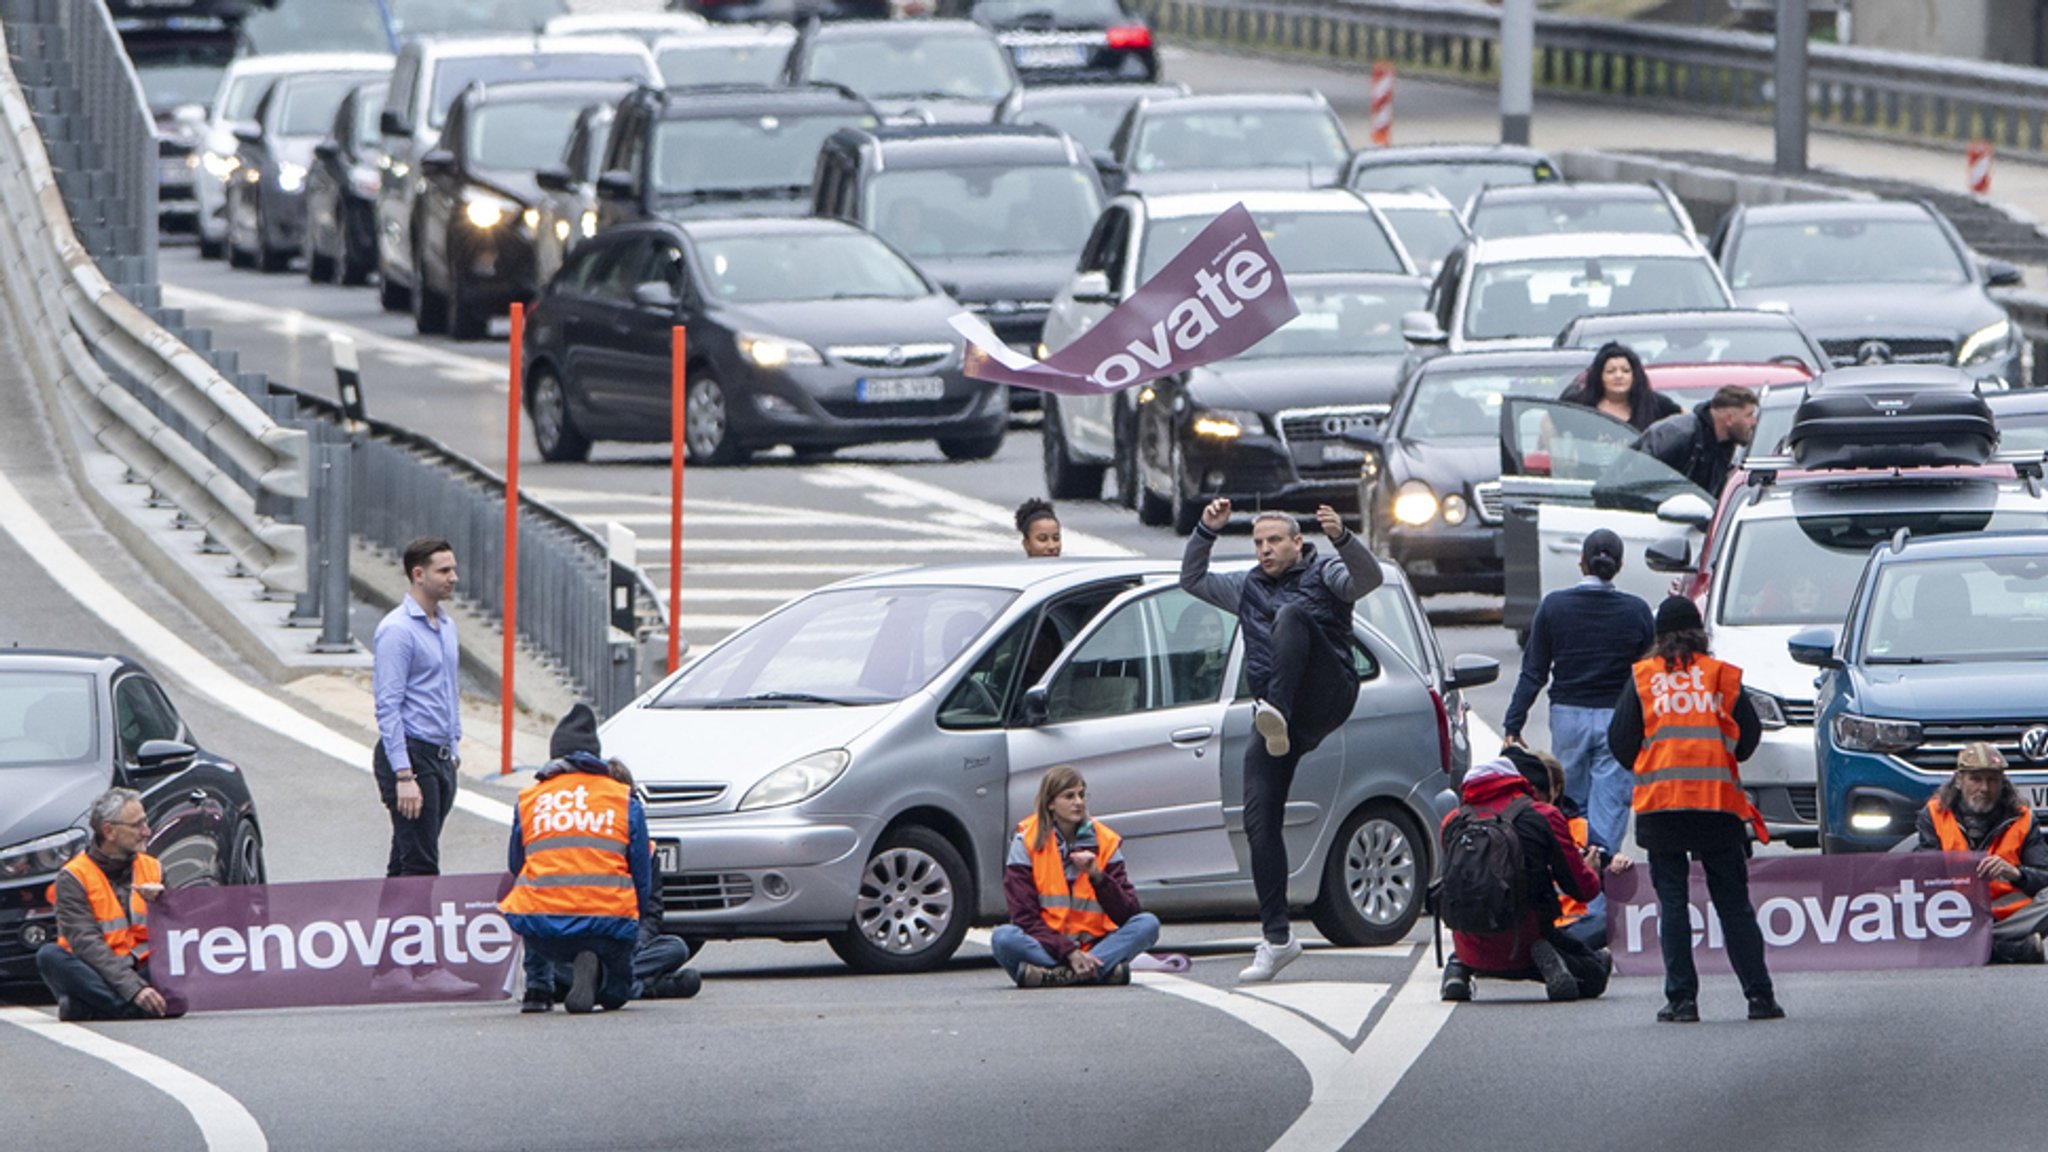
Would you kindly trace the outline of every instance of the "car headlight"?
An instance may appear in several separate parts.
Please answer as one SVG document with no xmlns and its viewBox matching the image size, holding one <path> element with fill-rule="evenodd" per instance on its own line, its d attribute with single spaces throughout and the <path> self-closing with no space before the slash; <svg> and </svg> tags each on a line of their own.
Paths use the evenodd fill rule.
<svg viewBox="0 0 2048 1152">
<path fill-rule="evenodd" d="M 70 828 L 0 850 L 0 881 L 14 881 L 56 871 L 86 847 L 90 839 L 88 832 L 81 828 Z"/>
<path fill-rule="evenodd" d="M 1435 518 L 1438 508 L 1438 499 L 1426 483 L 1420 480 L 1409 480 L 1401 486 L 1397 493 L 1393 506 L 1393 515 L 1398 522 L 1413 526 L 1422 526 Z"/>
<path fill-rule="evenodd" d="M 1788 725 L 1781 701 L 1773 695 L 1751 689 L 1748 693 L 1762 728 L 1768 730 L 1782 729 Z"/>
<path fill-rule="evenodd" d="M 1922 729 L 1918 722 L 1874 718 L 1845 713 L 1836 715 L 1832 722 L 1832 734 L 1837 745 L 1845 750 L 1888 754 L 1908 751 L 1918 746 L 1922 739 Z"/>
<path fill-rule="evenodd" d="M 1262 430 L 1262 422 L 1258 413 L 1253 411 L 1225 409 L 1203 409 L 1196 412 L 1191 428 L 1194 435 L 1207 439 L 1228 440 L 1237 438 L 1249 432 L 1256 433 Z"/>
<path fill-rule="evenodd" d="M 279 188 L 286 192 L 297 192 L 303 188 L 307 172 L 306 166 L 284 160 L 279 166 L 276 179 Z"/>
<path fill-rule="evenodd" d="M 470 224 L 479 229 L 491 229 L 520 210 L 517 204 L 489 194 L 472 192 L 465 196 L 464 214 Z"/>
<path fill-rule="evenodd" d="M 2001 319 L 1992 324 L 1978 330 L 1963 341 L 1958 358 L 1962 366 L 1979 366 L 2005 357 L 2011 351 L 2013 327 L 2009 320 Z"/>
<path fill-rule="evenodd" d="M 524 228 L 530 232 L 537 229 L 540 217 L 540 213 L 537 208 L 527 208 L 521 214 L 521 221 Z"/>
<path fill-rule="evenodd" d="M 804 757 L 775 770 L 750 789 L 738 806 L 739 812 L 794 804 L 806 800 L 820 792 L 841 776 L 851 761 L 850 753 L 842 749 L 833 749 Z"/>
<path fill-rule="evenodd" d="M 1469 505 L 1463 496 L 1456 494 L 1449 494 L 1442 499 L 1441 514 L 1446 524 L 1452 526 L 1462 525 L 1469 513 Z"/>
<path fill-rule="evenodd" d="M 238 156 L 209 151 L 204 154 L 201 163 L 207 173 L 217 179 L 226 181 L 240 165 Z"/>
<path fill-rule="evenodd" d="M 585 210 L 581 215 L 579 221 L 579 228 L 582 235 L 586 239 L 594 236 L 598 229 L 598 218 L 596 212 L 592 210 Z"/>
<path fill-rule="evenodd" d="M 776 369 L 791 365 L 819 365 L 824 361 L 816 349 L 802 342 L 769 335 L 740 333 L 736 342 L 740 353 L 759 368 Z"/>
</svg>

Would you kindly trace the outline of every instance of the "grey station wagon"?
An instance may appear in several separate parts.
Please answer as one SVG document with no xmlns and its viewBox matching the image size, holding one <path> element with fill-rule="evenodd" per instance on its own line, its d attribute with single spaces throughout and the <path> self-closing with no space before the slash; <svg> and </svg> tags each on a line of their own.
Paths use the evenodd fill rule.
<svg viewBox="0 0 2048 1152">
<path fill-rule="evenodd" d="M 1007 840 L 1049 766 L 1073 763 L 1089 780 L 1091 811 L 1121 832 L 1130 873 L 1148 909 L 1168 917 L 1251 916 L 1256 910 L 1241 822 L 1242 750 L 1253 734 L 1235 618 L 1185 594 L 1168 560 L 1025 560 L 909 569 L 856 578 L 805 595 L 738 632 L 613 717 L 603 728 L 604 747 L 630 765 L 647 797 L 668 929 L 691 937 L 823 939 L 853 968 L 875 972 L 927 971 L 954 953 L 970 924 L 1004 917 L 1001 870 Z M 1410 590 L 1391 569 L 1387 585 L 1360 604 L 1352 643 L 1361 692 L 1350 722 L 1299 765 L 1287 816 L 1291 902 L 1308 908 L 1325 936 L 1344 945 L 1389 944 L 1413 926 L 1435 864 L 1433 828 L 1450 807 L 1452 762 L 1467 756 L 1461 688 L 1493 680 L 1497 663 L 1470 655 L 1445 665 Z"/>
</svg>

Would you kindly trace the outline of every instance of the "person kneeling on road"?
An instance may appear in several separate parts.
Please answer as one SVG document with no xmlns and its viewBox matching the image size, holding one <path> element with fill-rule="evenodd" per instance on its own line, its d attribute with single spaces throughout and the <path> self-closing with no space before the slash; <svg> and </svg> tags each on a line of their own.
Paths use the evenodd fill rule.
<svg viewBox="0 0 2048 1152">
<path fill-rule="evenodd" d="M 1119 850 L 1120 836 L 1088 815 L 1085 781 L 1074 767 L 1058 764 L 1042 777 L 1033 814 L 1020 822 L 1006 858 L 1004 886 L 1011 922 L 995 928 L 990 945 L 996 959 L 1019 987 L 1049 987 L 1081 983 L 1128 984 L 1130 960 L 1156 942 L 1160 930 L 1156 916 L 1141 911 Z"/>
<path fill-rule="evenodd" d="M 1564 791 L 1564 772 L 1560 761 L 1548 752 L 1512 745 L 1503 754 L 1520 769 L 1537 797 L 1555 806 L 1565 818 L 1573 846 L 1596 873 L 1623 873 L 1633 868 L 1633 860 L 1627 855 L 1612 851 L 1591 839 L 1589 822 Z M 1595 952 L 1607 947 L 1606 916 L 1592 914 L 1590 904 L 1568 893 L 1560 893 L 1560 914 L 1554 922 L 1554 926 Z"/>
<path fill-rule="evenodd" d="M 1936 791 L 1917 817 L 1918 850 L 1983 854 L 1976 870 L 1989 881 L 1993 924 L 1992 962 L 2041 963 L 2044 958 L 2043 929 L 2048 926 L 2048 843 L 2005 773 L 2008 762 L 1993 744 L 1972 741 L 1959 750 L 1954 775 Z"/>
<path fill-rule="evenodd" d="M 1472 766 L 1461 785 L 1461 806 L 1443 822 L 1444 882 L 1438 913 L 1453 930 L 1454 955 L 1442 971 L 1441 996 L 1445 1001 L 1470 1001 L 1474 977 L 1542 981 L 1552 1002 L 1597 998 L 1607 986 L 1612 960 L 1603 950 L 1596 952 L 1554 926 L 1560 912 L 1558 888 L 1586 902 L 1601 892 L 1599 877 L 1572 841 L 1564 815 L 1549 803 L 1535 799 L 1531 785 L 1514 760 L 1504 757 Z M 1490 877 L 1519 877 L 1490 896 L 1484 895 Z M 1502 851 L 1515 853 L 1514 858 L 1496 858 Z M 1482 922 L 1494 925 L 1488 930 L 1475 930 Z"/>
<path fill-rule="evenodd" d="M 572 974 L 565 1005 L 570 1013 L 588 1013 L 596 1006 L 622 1008 L 633 992 L 633 953 L 640 930 L 641 892 L 652 889 L 653 869 L 644 809 L 630 786 L 614 778 L 597 745 L 594 714 L 579 703 L 559 725 L 550 749 L 557 754 L 520 795 L 508 849 L 508 864 L 516 879 L 499 907 L 523 939 L 530 961 L 526 966 L 528 985 L 522 1011 L 545 1011 L 534 1006 L 552 1001 L 553 965 L 567 964 Z"/>
<path fill-rule="evenodd" d="M 92 843 L 66 864 L 51 887 L 59 940 L 42 946 L 35 956 L 38 972 L 56 999 L 60 1022 L 182 1016 L 184 1005 L 163 995 L 147 980 L 150 952 L 147 904 L 163 892 L 160 862 L 143 851 L 152 833 L 138 792 L 115 787 L 96 798 L 87 811 Z"/>
</svg>

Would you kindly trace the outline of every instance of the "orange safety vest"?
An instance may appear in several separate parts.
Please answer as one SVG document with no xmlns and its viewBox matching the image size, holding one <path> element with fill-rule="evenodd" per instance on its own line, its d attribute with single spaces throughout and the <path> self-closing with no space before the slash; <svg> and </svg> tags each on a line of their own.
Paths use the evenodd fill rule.
<svg viewBox="0 0 2048 1152">
<path fill-rule="evenodd" d="M 525 789 L 518 800 L 517 813 L 525 857 L 520 873 L 498 908 L 508 914 L 617 917 L 637 921 L 638 898 L 628 859 L 631 789 L 623 783 L 594 773 L 566 772 Z"/>
<path fill-rule="evenodd" d="M 1740 785 L 1735 751 L 1740 733 L 1732 714 L 1741 688 L 1741 669 L 1706 656 L 1697 656 L 1683 669 L 1671 670 L 1663 659 L 1654 657 L 1635 663 L 1632 674 L 1642 707 L 1643 741 L 1634 764 L 1633 810 L 1639 813 L 1684 810 L 1722 811 L 1747 819 L 1755 813 Z"/>
<path fill-rule="evenodd" d="M 1561 890 L 1559 894 L 1561 913 L 1554 923 L 1556 927 L 1563 928 L 1585 917 L 1589 911 L 1588 904 Z M 1587 818 L 1580 816 L 1568 818 L 1568 827 L 1574 847 L 1582 853 L 1589 843 L 1589 824 Z"/>
<path fill-rule="evenodd" d="M 2021 849 L 2033 828 L 2032 810 L 2022 807 L 2018 818 L 2009 823 L 1995 841 L 1985 849 L 1985 855 L 1997 857 L 2019 867 Z M 1930 797 L 1927 807 L 1944 852 L 1973 852 L 1954 814 L 1939 803 L 1938 797 Z M 2032 898 L 2012 884 L 2001 880 L 1992 880 L 1989 885 L 1994 919 L 2001 920 L 2010 916 L 2029 903 Z"/>
<path fill-rule="evenodd" d="M 1088 873 L 1077 873 L 1070 888 L 1055 834 L 1047 836 L 1042 847 L 1036 847 L 1038 822 L 1035 814 L 1020 822 L 1017 831 L 1031 857 L 1033 876 L 1043 921 L 1052 931 L 1081 941 L 1084 948 L 1114 931 L 1117 927 L 1100 905 Z M 1116 853 L 1121 837 L 1098 821 L 1093 824 L 1097 840 L 1096 856 L 1098 869 Z"/>
<path fill-rule="evenodd" d="M 114 953 L 120 956 L 132 956 L 138 965 L 146 962 L 150 954 L 147 906 L 141 895 L 133 889 L 146 884 L 160 884 L 162 875 L 159 860 L 139 852 L 134 859 L 128 909 L 124 910 L 112 883 L 95 861 L 82 851 L 65 865 L 64 870 L 81 882 L 89 899 L 99 930 Z M 67 950 L 72 950 L 68 939 L 60 936 L 57 942 Z M 49 900 L 55 901 L 55 883 L 49 889 Z"/>
</svg>

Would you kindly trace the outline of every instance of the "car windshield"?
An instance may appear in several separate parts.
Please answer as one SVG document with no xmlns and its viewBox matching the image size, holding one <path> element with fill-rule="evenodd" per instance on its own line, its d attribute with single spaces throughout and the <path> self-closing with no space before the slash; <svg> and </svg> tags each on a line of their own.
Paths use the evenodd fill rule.
<svg viewBox="0 0 2048 1152">
<path fill-rule="evenodd" d="M 1956 285 L 1968 282 L 1969 272 L 1945 232 L 1930 218 L 1763 222 L 1745 223 L 1727 266 L 1729 282 L 1736 289 L 1799 285 L 1853 285 L 1873 283 L 1906 283 L 1926 285 Z"/>
<path fill-rule="evenodd" d="M 227 92 L 215 109 L 217 118 L 223 122 L 242 122 L 252 120 L 257 107 L 266 91 L 279 77 L 274 71 L 260 74 L 244 74 L 236 76 L 229 84 Z"/>
<path fill-rule="evenodd" d="M 1764 363 L 1774 361 L 1795 361 L 1815 372 L 1821 369 L 1808 342 L 1793 328 L 1686 326 L 1664 325 L 1651 318 L 1638 327 L 1612 321 L 1576 326 L 1571 345 L 1591 350 L 1611 341 L 1628 345 L 1647 364 L 1672 363 Z"/>
<path fill-rule="evenodd" d="M 1046 125 L 1058 129 L 1074 139 L 1084 151 L 1092 153 L 1107 151 L 1117 129 L 1136 100 L 1135 96 L 1106 100 L 1098 98 L 1085 100 L 1032 101 L 1027 89 L 1022 110 L 1015 118 L 1018 123 Z"/>
<path fill-rule="evenodd" d="M 806 232 L 798 234 L 717 237 L 700 243 L 700 256 L 708 277 L 705 287 L 714 297 L 732 303 L 842 299 L 917 299 L 931 293 L 916 271 L 878 239 L 866 233 L 821 234 Z"/>
<path fill-rule="evenodd" d="M 166 110 L 189 104 L 205 105 L 212 100 L 219 86 L 223 66 L 218 63 L 138 65 L 137 74 L 150 108 Z"/>
<path fill-rule="evenodd" d="M 1478 340 L 1543 338 L 1548 340 L 1578 316 L 1603 312 L 1721 308 L 1729 303 L 1704 257 L 1619 257 L 1575 257 L 1483 265 L 1474 272 L 1464 318 L 1465 337 Z"/>
<path fill-rule="evenodd" d="M 392 16 L 392 21 L 400 37 L 426 37 L 480 31 L 504 31 L 530 34 L 544 25 L 548 19 L 569 12 L 567 0 L 387 0 Z"/>
<path fill-rule="evenodd" d="M 1425 290 L 1419 283 L 1412 286 L 1330 288 L 1290 286 L 1299 314 L 1238 357 L 1242 359 L 1318 356 L 1396 356 L 1408 350 L 1401 329 L 1402 315 L 1423 307 Z"/>
<path fill-rule="evenodd" d="M 840 127 L 874 127 L 875 117 L 857 111 L 794 116 L 774 115 L 666 120 L 654 127 L 650 168 L 657 194 L 678 195 L 716 190 L 738 192 L 780 191 L 792 194 L 808 189 L 821 143 Z"/>
<path fill-rule="evenodd" d="M 528 81 L 575 80 L 643 82 L 649 78 L 643 57 L 619 53 L 545 52 L 503 56 L 448 57 L 435 69 L 428 124 L 439 129 L 456 97 L 472 83 L 496 84 Z M 531 168 L 544 161 L 537 157 L 525 167 Z"/>
<path fill-rule="evenodd" d="M 661 708 L 773 707 L 888 703 L 899 700 L 924 687 L 982 635 L 1016 594 L 1002 589 L 938 586 L 891 586 L 829 590 L 811 594 L 750 626 L 690 666 L 653 703 Z"/>
<path fill-rule="evenodd" d="M 1427 371 L 1409 385 L 1413 394 L 1395 436 L 1400 439 L 1421 441 L 1498 440 L 1503 399 L 1508 396 L 1553 397 L 1572 377 L 1572 370 L 1559 369 L 1524 373 L 1501 371 Z"/>
<path fill-rule="evenodd" d="M 1909 529 L 1913 538 L 2006 530 L 2048 530 L 2048 514 L 2038 510 L 2006 510 L 1978 509 L 1904 510 L 1869 513 L 1802 514 L 1791 518 L 1750 520 L 1739 523 L 1724 562 L 1727 574 L 1716 612 L 1718 622 L 1729 626 L 1842 624 L 1872 548 L 1889 541 L 1901 528 Z"/>
<path fill-rule="evenodd" d="M 573 102 L 549 101 L 521 101 L 475 107 L 468 120 L 466 143 L 468 163 L 475 168 L 489 170 L 533 171 L 547 157 L 559 157 L 564 153 L 570 133 L 584 105 Z"/>
<path fill-rule="evenodd" d="M 323 137 L 332 126 L 335 114 L 343 98 L 364 80 L 362 76 L 339 76 L 297 79 L 283 91 L 283 106 L 279 122 L 280 135 L 290 137 Z"/>
<path fill-rule="evenodd" d="M 952 34 L 866 36 L 825 39 L 814 45 L 809 54 L 805 80 L 838 83 L 870 99 L 955 99 L 995 103 L 1007 95 L 1015 83 L 1002 47 L 984 32 L 978 35 Z"/>
<path fill-rule="evenodd" d="M 1380 209 L 1421 273 L 1433 275 L 1451 251 L 1464 241 L 1467 235 L 1455 212 L 1447 207 L 1427 207 L 1423 208 L 1385 208 Z"/>
<path fill-rule="evenodd" d="M 1374 215 L 1362 210 L 1315 212 L 1254 210 L 1253 215 L 1263 239 L 1280 267 L 1290 275 L 1323 272 L 1407 272 L 1393 243 Z M 1144 236 L 1140 277 L 1148 280 L 1184 249 L 1213 220 L 1209 215 L 1152 219 Z"/>
<path fill-rule="evenodd" d="M 766 40 L 754 43 L 665 44 L 657 54 L 657 64 L 667 86 L 744 84 L 773 85 L 778 84 L 788 52 L 789 44 Z"/>
<path fill-rule="evenodd" d="M 1870 663 L 1939 663 L 1981 661 L 2048 661 L 2048 557 L 2037 554 L 1958 558 L 1895 563 L 1882 566 L 1871 602 L 1863 658 Z"/>
<path fill-rule="evenodd" d="M 1600 232 L 1643 232 L 1681 234 L 1687 232 L 1662 198 L 1600 199 L 1571 195 L 1546 202 L 1479 200 L 1470 223 L 1474 235 L 1484 238 Z"/>
<path fill-rule="evenodd" d="M 1551 177 L 1539 174 L 1537 167 L 1525 161 L 1460 161 L 1455 162 L 1423 162 L 1362 166 L 1354 175 L 1350 186 L 1356 189 L 1394 191 L 1412 189 L 1435 189 L 1454 205 L 1462 205 L 1482 186 L 1529 185 Z"/>
<path fill-rule="evenodd" d="M 0 769 L 84 761 L 96 758 L 98 728 L 95 681 L 90 674 L 34 671 L 0 671 Z"/>
<path fill-rule="evenodd" d="M 1156 109 L 1145 116 L 1131 158 L 1131 168 L 1138 173 L 1210 169 L 1341 167 L 1350 150 L 1332 114 L 1320 108 L 1288 109 L 1231 111 L 1218 109 L 1172 113 Z"/>
<path fill-rule="evenodd" d="M 993 25 L 1028 24 L 1065 26 L 1076 24 L 1112 25 L 1132 22 L 1125 14 L 1117 0 L 980 0 L 972 6 L 972 18 Z"/>
<path fill-rule="evenodd" d="M 1036 166 L 914 170 L 884 169 L 868 186 L 864 218 L 877 233 L 914 259 L 1071 255 L 1081 249 L 1101 209 L 1101 198 L 1089 173 L 1066 166 Z"/>
<path fill-rule="evenodd" d="M 254 5 L 241 23 L 241 32 L 254 56 L 302 52 L 391 52 L 395 45 L 385 26 L 380 0 L 281 0 L 273 9 Z"/>
</svg>

